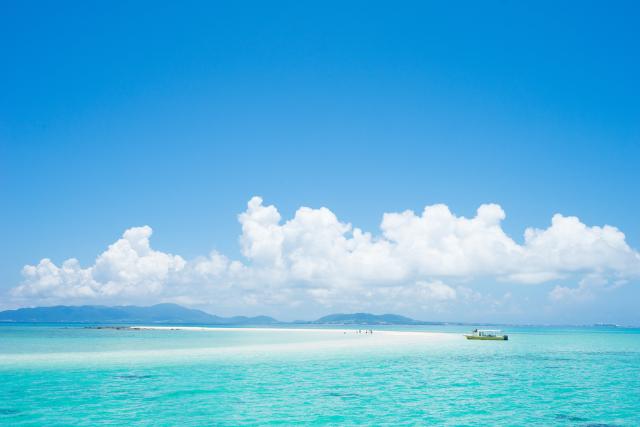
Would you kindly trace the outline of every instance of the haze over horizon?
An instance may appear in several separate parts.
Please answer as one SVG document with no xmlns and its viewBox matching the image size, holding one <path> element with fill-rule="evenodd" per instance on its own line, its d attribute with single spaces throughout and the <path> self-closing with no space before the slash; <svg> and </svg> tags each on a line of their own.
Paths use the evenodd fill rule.
<svg viewBox="0 0 640 427">
<path fill-rule="evenodd" d="M 437 4 L 413 5 L 411 12 L 375 4 L 328 4 L 312 9 L 291 3 L 280 10 L 256 3 L 248 14 L 242 5 L 195 3 L 189 9 L 143 1 L 126 7 L 71 3 L 44 5 L 37 15 L 16 1 L 0 17 L 1 49 L 8 66 L 0 69 L 0 230 L 3 240 L 0 262 L 0 309 L 51 304 L 140 305 L 173 302 L 223 316 L 266 315 L 287 321 L 340 312 L 395 313 L 422 320 L 473 321 L 520 323 L 640 323 L 640 200 L 636 186 L 640 183 L 640 60 L 633 53 L 639 34 L 633 12 L 612 8 L 604 18 L 597 3 L 584 2 L 579 11 L 545 2 L 533 11 L 520 4 L 468 4 L 459 12 Z"/>
</svg>

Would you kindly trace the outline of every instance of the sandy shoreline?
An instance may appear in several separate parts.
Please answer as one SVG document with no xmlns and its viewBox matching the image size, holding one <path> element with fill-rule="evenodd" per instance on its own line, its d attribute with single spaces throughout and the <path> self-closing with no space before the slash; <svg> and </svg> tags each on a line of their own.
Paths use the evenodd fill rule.
<svg viewBox="0 0 640 427">
<path fill-rule="evenodd" d="M 453 333 L 422 331 L 405 331 L 377 330 L 370 327 L 359 329 L 363 332 L 359 334 L 357 329 L 308 328 L 284 328 L 236 327 L 205 327 L 183 326 L 150 326 L 142 325 L 140 326 L 133 326 L 125 328 L 131 330 L 170 330 L 193 331 L 237 332 L 245 331 L 258 332 L 311 332 L 332 334 L 339 335 L 370 335 L 364 331 L 373 331 L 372 335 L 420 337 L 420 336 L 443 337 L 449 337 L 460 334 Z"/>
<path fill-rule="evenodd" d="M 155 361 L 159 363 L 183 363 L 187 361 L 230 360 L 281 359 L 285 357 L 319 358 L 326 357 L 345 357 L 350 354 L 388 354 L 395 351 L 413 351 L 419 347 L 423 351 L 431 346 L 446 342 L 453 342 L 461 339 L 460 334 L 422 331 L 407 331 L 373 330 L 373 334 L 358 333 L 358 329 L 304 328 L 289 328 L 166 326 L 139 325 L 141 326 L 117 327 L 112 328 L 124 332 L 164 331 L 160 336 L 170 340 L 172 344 L 164 348 L 140 348 L 104 349 L 100 351 L 81 349 L 74 351 L 70 348 L 51 352 L 35 353 L 0 354 L 0 368 L 27 364 L 88 366 L 92 364 L 122 364 L 126 365 L 145 364 Z M 178 341 L 174 342 L 170 337 L 172 331 L 191 331 L 198 333 L 216 332 L 228 334 L 246 332 L 272 334 L 273 341 L 251 341 L 255 338 L 248 334 L 246 342 L 230 342 L 211 346 L 191 345 L 191 341 L 185 341 L 184 346 Z M 151 341 L 161 337 L 149 335 Z M 112 329 L 108 327 L 99 329 Z"/>
</svg>

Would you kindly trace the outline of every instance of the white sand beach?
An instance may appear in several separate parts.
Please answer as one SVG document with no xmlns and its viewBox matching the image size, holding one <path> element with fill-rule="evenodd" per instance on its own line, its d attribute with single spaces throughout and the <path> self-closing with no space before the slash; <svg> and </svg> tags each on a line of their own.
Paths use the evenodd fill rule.
<svg viewBox="0 0 640 427">
<path fill-rule="evenodd" d="M 263 332 L 302 333 L 306 332 L 313 333 L 324 333 L 334 335 L 362 335 L 392 337 L 406 337 L 440 339 L 448 339 L 454 336 L 459 336 L 460 334 L 436 332 L 424 331 L 407 331 L 379 330 L 373 329 L 373 325 L 363 325 L 361 329 L 308 328 L 277 328 L 267 327 L 263 328 L 257 327 L 204 327 L 182 326 L 132 326 L 124 329 L 137 330 L 171 330 L 194 331 L 227 332 L 241 332 L 245 331 L 258 332 Z"/>
<path fill-rule="evenodd" d="M 460 334 L 417 331 L 374 330 L 372 334 L 362 329 L 360 334 L 357 329 L 307 328 L 265 328 L 169 326 L 149 326 L 98 328 L 91 332 L 92 336 L 106 334 L 105 339 L 121 342 L 119 348 L 85 348 L 73 350 L 62 348 L 46 353 L 0 355 L 0 364 L 8 365 L 23 364 L 68 364 L 78 366 L 98 364 L 119 364 L 182 363 L 188 360 L 202 361 L 231 358 L 235 360 L 291 357 L 316 358 L 352 355 L 361 353 L 382 354 L 412 347 L 421 349 L 436 348 L 447 342 L 454 342 L 461 339 Z M 153 336 L 144 332 L 156 332 Z M 184 332 L 196 332 L 191 335 Z"/>
</svg>

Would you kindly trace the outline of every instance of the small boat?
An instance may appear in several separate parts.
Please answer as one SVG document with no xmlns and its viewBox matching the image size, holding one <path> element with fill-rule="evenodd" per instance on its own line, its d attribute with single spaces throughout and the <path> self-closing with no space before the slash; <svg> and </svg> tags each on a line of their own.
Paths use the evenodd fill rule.
<svg viewBox="0 0 640 427">
<path fill-rule="evenodd" d="M 471 334 L 465 334 L 465 337 L 469 340 L 504 340 L 504 341 L 508 340 L 508 335 L 502 334 L 500 330 L 480 329 L 475 329 Z"/>
</svg>

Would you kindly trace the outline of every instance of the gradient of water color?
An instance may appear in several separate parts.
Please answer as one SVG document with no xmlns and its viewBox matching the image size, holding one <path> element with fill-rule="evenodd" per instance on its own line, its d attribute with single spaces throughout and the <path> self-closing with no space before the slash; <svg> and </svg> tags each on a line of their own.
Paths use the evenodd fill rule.
<svg viewBox="0 0 640 427">
<path fill-rule="evenodd" d="M 509 328 L 509 342 L 478 342 L 464 340 L 461 327 L 407 327 L 385 328 L 394 331 L 438 330 L 447 334 L 383 334 L 379 329 L 372 335 L 339 330 L 301 331 L 297 330 L 137 331 L 100 330 L 71 325 L 0 325 L 0 425 L 79 425 L 189 426 L 282 425 L 481 425 L 640 426 L 640 330 L 608 328 Z"/>
</svg>

